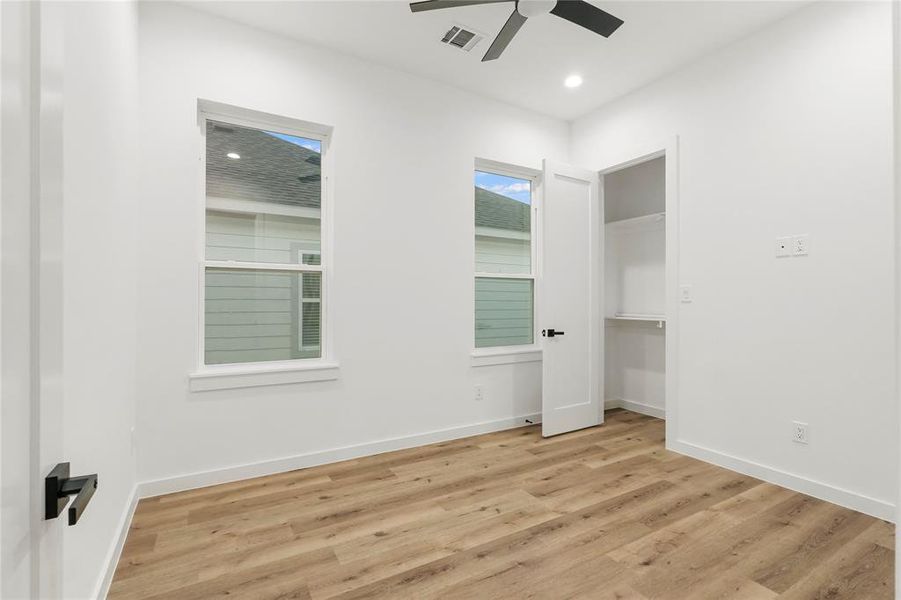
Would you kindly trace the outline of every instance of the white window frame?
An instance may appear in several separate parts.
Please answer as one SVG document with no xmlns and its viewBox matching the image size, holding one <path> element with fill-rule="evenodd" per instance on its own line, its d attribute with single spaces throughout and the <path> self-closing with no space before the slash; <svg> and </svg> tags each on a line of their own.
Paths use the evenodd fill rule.
<svg viewBox="0 0 901 600">
<path fill-rule="evenodd" d="M 331 320 L 333 261 L 333 200 L 331 143 L 333 127 L 206 100 L 198 100 L 199 168 L 198 221 L 200 234 L 197 245 L 199 282 L 198 303 L 198 336 L 197 369 L 189 375 L 190 391 L 201 391 L 338 379 L 338 363 L 335 358 Z M 206 194 L 206 124 L 208 120 L 291 135 L 319 141 L 321 145 L 320 265 L 265 263 L 212 260 L 206 259 L 206 212 L 208 205 Z M 320 357 L 285 360 L 205 365 L 205 276 L 208 268 L 222 268 L 236 270 L 289 272 L 298 273 L 321 273 L 320 307 Z M 260 214 L 259 206 L 242 206 L 240 201 L 214 199 L 214 209 L 232 212 Z M 282 214 L 291 210 L 305 211 L 294 207 L 276 207 L 272 214 Z"/>
<path fill-rule="evenodd" d="M 476 271 L 475 255 L 473 253 L 472 302 L 472 330 L 473 349 L 471 353 L 472 366 L 476 367 L 540 361 L 542 354 L 537 327 L 538 303 L 540 296 L 538 289 L 540 284 L 539 239 L 541 212 L 541 202 L 543 190 L 540 170 L 487 159 L 475 158 L 473 174 L 477 171 L 528 180 L 531 194 L 530 243 L 531 273 L 525 274 L 507 274 Z M 475 348 L 475 283 L 478 278 L 531 280 L 533 299 L 533 339 L 531 344 L 500 346 L 480 348 Z M 477 233 L 475 223 L 475 203 L 472 201 L 472 240 L 474 253 Z"/>
</svg>

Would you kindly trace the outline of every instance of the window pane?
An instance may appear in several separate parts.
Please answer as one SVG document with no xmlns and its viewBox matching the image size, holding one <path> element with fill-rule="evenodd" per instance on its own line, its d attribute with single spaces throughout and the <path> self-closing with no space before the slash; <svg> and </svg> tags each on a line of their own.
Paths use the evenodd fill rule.
<svg viewBox="0 0 901 600">
<path fill-rule="evenodd" d="M 517 178 L 480 171 L 475 171 L 475 251 L 477 272 L 513 274 L 531 274 L 531 180 Z"/>
<path fill-rule="evenodd" d="M 207 268 L 205 280 L 205 364 L 236 363 L 314 358 L 321 356 L 321 274 L 258 270 L 243 270 Z"/>
<path fill-rule="evenodd" d="M 475 344 L 477 348 L 486 347 L 531 344 L 533 340 L 533 280 L 497 278 L 480 278 L 475 278 Z"/>
<path fill-rule="evenodd" d="M 295 264 L 311 264 L 307 259 L 319 256 L 321 245 L 320 211 L 321 207 L 321 141 L 211 121 L 207 121 L 206 176 L 207 215 L 206 254 L 208 260 L 219 260 Z"/>
</svg>

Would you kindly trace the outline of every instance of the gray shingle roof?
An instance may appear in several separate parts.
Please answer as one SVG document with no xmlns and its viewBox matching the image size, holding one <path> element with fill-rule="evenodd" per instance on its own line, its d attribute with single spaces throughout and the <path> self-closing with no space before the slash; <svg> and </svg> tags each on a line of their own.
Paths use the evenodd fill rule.
<svg viewBox="0 0 901 600">
<path fill-rule="evenodd" d="M 477 227 L 486 227 L 525 232 L 530 232 L 530 219 L 531 215 L 530 206 L 510 198 L 475 186 L 475 223 Z"/>
<path fill-rule="evenodd" d="M 209 121 L 207 125 L 207 146 L 206 153 L 207 165 L 206 192 L 208 196 L 259 201 L 315 208 L 320 208 L 321 186 L 321 157 L 319 153 L 278 138 L 261 131 L 228 124 Z M 228 152 L 237 152 L 241 158 L 237 160 L 226 158 Z"/>
<path fill-rule="evenodd" d="M 207 123 L 206 171 L 206 192 L 208 196 L 234 199 L 258 201 L 320 209 L 321 185 L 321 157 L 319 153 L 270 135 L 263 131 L 212 121 Z M 505 196 L 475 186 L 475 226 L 526 232 L 530 232 L 530 206 Z M 237 160 L 227 158 L 228 152 L 237 152 L 241 158 Z"/>
</svg>

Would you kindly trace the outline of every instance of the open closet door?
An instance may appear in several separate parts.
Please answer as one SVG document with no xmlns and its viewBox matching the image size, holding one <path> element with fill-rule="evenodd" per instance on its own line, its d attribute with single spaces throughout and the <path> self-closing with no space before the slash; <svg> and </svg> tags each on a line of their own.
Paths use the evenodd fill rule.
<svg viewBox="0 0 901 600">
<path fill-rule="evenodd" d="M 597 173 L 590 170 L 544 161 L 544 186 L 540 313 L 543 353 L 542 434 L 546 437 L 600 424 L 603 420 L 603 332 L 599 315 L 603 314 L 601 282 L 603 278 L 602 235 L 602 207 Z"/>
</svg>

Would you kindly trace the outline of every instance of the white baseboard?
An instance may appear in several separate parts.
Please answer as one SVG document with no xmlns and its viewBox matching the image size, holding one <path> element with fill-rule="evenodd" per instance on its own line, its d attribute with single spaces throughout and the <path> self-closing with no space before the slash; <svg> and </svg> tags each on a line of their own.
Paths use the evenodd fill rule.
<svg viewBox="0 0 901 600">
<path fill-rule="evenodd" d="M 888 502 L 869 497 L 824 483 L 703 447 L 679 440 L 671 441 L 667 439 L 667 449 L 746 475 L 842 506 L 891 522 L 895 521 L 896 515 L 895 506 Z"/>
<path fill-rule="evenodd" d="M 106 598 L 125 543 L 138 501 L 138 487 L 136 484 L 132 489 L 129 499 L 119 521 L 117 535 L 112 544 L 107 554 L 106 561 L 106 569 L 96 586 L 95 593 L 93 597 L 102 600 Z"/>
<path fill-rule="evenodd" d="M 622 408 L 634 412 L 662 419 L 665 419 L 665 409 L 636 401 L 623 399 L 607 399 L 605 402 L 605 409 Z"/>
<path fill-rule="evenodd" d="M 289 457 L 240 465 L 138 483 L 138 497 L 144 498 L 246 479 L 368 456 L 386 452 L 446 441 L 529 425 L 526 420 L 536 423 L 541 423 L 541 413 L 536 413 L 432 431 L 424 433 L 392 438 L 361 444 L 308 453 Z"/>
</svg>

